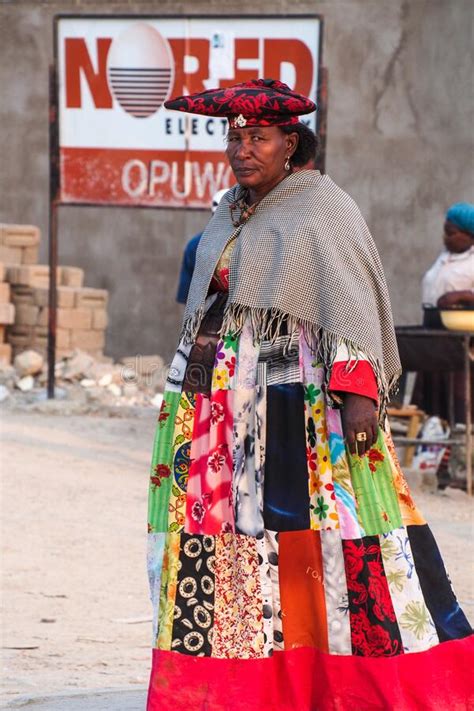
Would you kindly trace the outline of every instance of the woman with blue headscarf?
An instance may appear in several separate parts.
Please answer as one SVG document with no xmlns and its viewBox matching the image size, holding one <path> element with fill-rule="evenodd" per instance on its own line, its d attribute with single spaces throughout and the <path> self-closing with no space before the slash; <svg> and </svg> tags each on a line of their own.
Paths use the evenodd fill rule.
<svg viewBox="0 0 474 711">
<path fill-rule="evenodd" d="M 424 316 L 423 325 L 428 328 L 444 328 L 440 318 L 439 310 L 457 308 L 474 309 L 474 204 L 459 202 L 451 206 L 446 213 L 443 238 L 445 248 L 428 271 L 424 275 L 422 283 L 422 295 Z M 442 372 L 426 370 L 418 373 L 412 398 L 412 402 L 430 414 L 448 419 L 450 415 L 449 404 L 450 378 L 454 377 L 454 421 L 461 423 L 465 421 L 464 388 L 464 376 L 462 371 Z"/>
<path fill-rule="evenodd" d="M 446 219 L 444 227 L 444 240 L 445 248 L 433 265 L 426 273 L 423 279 L 422 286 L 423 291 L 424 325 L 431 326 L 440 325 L 432 321 L 433 309 L 441 308 L 447 309 L 459 306 L 474 307 L 474 204 L 466 203 L 456 203 L 450 207 L 446 214 Z"/>
</svg>

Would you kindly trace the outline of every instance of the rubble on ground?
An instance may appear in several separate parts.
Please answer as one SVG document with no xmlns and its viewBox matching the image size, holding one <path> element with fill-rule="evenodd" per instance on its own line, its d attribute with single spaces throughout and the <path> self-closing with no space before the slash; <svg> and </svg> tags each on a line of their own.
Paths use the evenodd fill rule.
<svg viewBox="0 0 474 711">
<path fill-rule="evenodd" d="M 76 348 L 69 356 L 57 361 L 55 367 L 55 399 L 49 401 L 47 396 L 48 364 L 41 354 L 30 349 L 16 356 L 13 365 L 0 363 L 0 403 L 2 408 L 77 414 L 82 413 L 107 413 L 111 415 L 130 414 L 130 409 L 155 409 L 160 407 L 167 369 L 161 356 L 140 356 L 123 358 L 117 363 L 105 356 L 95 357 Z"/>
<path fill-rule="evenodd" d="M 44 360 L 42 355 L 33 350 L 26 350 L 15 356 L 14 363 L 14 368 L 20 377 L 31 375 L 35 375 L 41 372 L 44 364 Z"/>
<path fill-rule="evenodd" d="M 41 235 L 38 226 L 0 223 L 0 404 L 3 409 L 22 409 L 52 413 L 70 414 L 93 413 L 130 414 L 130 409 L 143 410 L 160 407 L 166 374 L 163 360 L 158 356 L 135 356 L 124 358 L 118 364 L 103 354 L 108 320 L 109 293 L 106 289 L 86 287 L 84 270 L 76 266 L 58 266 L 56 270 L 56 315 L 55 342 L 56 364 L 55 373 L 56 383 L 54 400 L 47 397 L 48 370 L 47 356 L 50 315 L 50 265 L 38 264 Z"/>
</svg>

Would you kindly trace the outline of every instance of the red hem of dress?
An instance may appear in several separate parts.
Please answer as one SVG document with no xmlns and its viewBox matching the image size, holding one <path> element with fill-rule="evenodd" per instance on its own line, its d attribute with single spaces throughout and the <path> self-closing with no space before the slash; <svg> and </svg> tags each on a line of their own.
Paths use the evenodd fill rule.
<svg viewBox="0 0 474 711">
<path fill-rule="evenodd" d="M 147 711 L 348 711 L 443 711 L 463 711 L 474 706 L 474 688 L 472 670 L 474 666 L 474 635 L 465 638 L 442 643 L 425 651 L 382 658 L 331 655 L 311 648 L 301 648 L 275 653 L 271 658 L 247 660 L 198 657 L 154 649 Z"/>
</svg>

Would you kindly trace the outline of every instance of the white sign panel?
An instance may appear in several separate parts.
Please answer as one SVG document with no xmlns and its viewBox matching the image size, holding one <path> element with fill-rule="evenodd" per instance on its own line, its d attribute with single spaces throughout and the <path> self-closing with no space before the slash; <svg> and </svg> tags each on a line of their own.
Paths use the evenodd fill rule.
<svg viewBox="0 0 474 711">
<path fill-rule="evenodd" d="M 163 109 L 166 98 L 238 83 L 259 77 L 283 80 L 292 88 L 316 100 L 321 36 L 321 21 L 318 17 L 254 18 L 239 19 L 216 17 L 191 18 L 70 16 L 58 18 L 56 24 L 59 117 L 60 201 L 64 203 L 208 207 L 213 193 L 232 184 L 233 180 L 224 152 L 227 121 L 219 118 L 185 115 Z M 306 123 L 315 129 L 315 115 L 304 117 Z"/>
</svg>

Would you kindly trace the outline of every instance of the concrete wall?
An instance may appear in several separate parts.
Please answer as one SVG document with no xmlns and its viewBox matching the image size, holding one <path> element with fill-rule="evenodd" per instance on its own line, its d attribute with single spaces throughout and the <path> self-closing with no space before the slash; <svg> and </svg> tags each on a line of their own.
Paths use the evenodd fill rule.
<svg viewBox="0 0 474 711">
<path fill-rule="evenodd" d="M 471 0 L 359 0 L 316 2 L 301 0 L 228 0 L 140 2 L 97 2 L 92 0 L 3 2 L 0 12 L 1 155 L 0 160 L 0 221 L 38 223 L 43 232 L 42 260 L 47 259 L 48 165 L 48 114 L 47 69 L 52 57 L 52 16 L 59 12 L 136 12 L 161 14 L 198 13 L 322 13 L 325 18 L 324 62 L 330 73 L 327 160 L 327 172 L 358 201 L 379 247 L 389 284 L 396 321 L 401 324 L 419 321 L 420 278 L 440 249 L 444 212 L 451 202 L 473 198 L 472 131 L 474 107 L 470 46 L 473 16 Z M 68 207 L 60 210 L 60 262 L 84 267 L 88 285 L 109 288 L 111 297 L 107 352 L 112 355 L 159 353 L 168 359 L 175 345 L 181 309 L 174 302 L 177 273 L 184 243 L 208 221 L 206 211 Z"/>
</svg>

